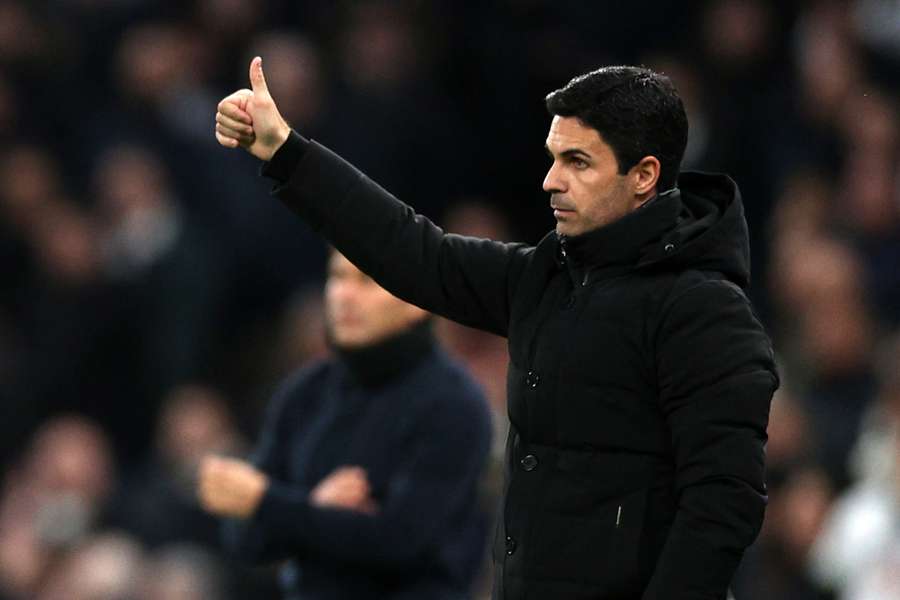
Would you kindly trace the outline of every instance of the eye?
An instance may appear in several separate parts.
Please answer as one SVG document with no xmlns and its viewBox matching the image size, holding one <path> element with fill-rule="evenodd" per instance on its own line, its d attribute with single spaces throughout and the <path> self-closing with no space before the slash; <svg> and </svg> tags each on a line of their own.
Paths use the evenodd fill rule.
<svg viewBox="0 0 900 600">
<path fill-rule="evenodd" d="M 581 170 L 585 169 L 590 165 L 586 161 L 580 158 L 573 158 L 571 163 L 576 169 Z"/>
</svg>

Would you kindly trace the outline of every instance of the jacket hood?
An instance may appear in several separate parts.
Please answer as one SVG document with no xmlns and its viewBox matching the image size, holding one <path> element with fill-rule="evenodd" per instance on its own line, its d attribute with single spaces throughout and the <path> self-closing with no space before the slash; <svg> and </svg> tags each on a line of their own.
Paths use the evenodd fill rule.
<svg viewBox="0 0 900 600">
<path fill-rule="evenodd" d="M 679 196 L 681 207 L 674 229 L 663 237 L 662 254 L 658 253 L 660 247 L 652 248 L 640 261 L 639 266 L 654 264 L 667 268 L 686 268 L 719 272 L 745 290 L 750 283 L 750 260 L 749 235 L 740 193 L 735 182 L 727 175 L 692 172 L 685 172 L 678 178 L 678 187 L 675 192 Z"/>
<path fill-rule="evenodd" d="M 635 268 L 693 269 L 719 272 L 743 289 L 749 285 L 750 269 L 749 236 L 739 191 L 733 180 L 726 175 L 686 172 L 680 175 L 677 188 L 662 193 L 639 209 L 604 227 L 573 237 L 559 236 L 560 248 L 571 267 L 597 274 L 601 272 L 614 273 Z"/>
</svg>

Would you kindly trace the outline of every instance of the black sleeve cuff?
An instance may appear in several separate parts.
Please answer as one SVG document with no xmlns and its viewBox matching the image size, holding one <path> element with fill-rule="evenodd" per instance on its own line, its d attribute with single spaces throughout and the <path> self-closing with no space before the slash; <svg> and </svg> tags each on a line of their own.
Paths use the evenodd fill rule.
<svg viewBox="0 0 900 600">
<path fill-rule="evenodd" d="M 309 144 L 308 140 L 292 129 L 287 139 L 281 147 L 275 152 L 270 161 L 263 163 L 260 169 L 260 174 L 267 177 L 274 179 L 281 183 L 287 182 L 294 170 L 306 151 Z"/>
</svg>

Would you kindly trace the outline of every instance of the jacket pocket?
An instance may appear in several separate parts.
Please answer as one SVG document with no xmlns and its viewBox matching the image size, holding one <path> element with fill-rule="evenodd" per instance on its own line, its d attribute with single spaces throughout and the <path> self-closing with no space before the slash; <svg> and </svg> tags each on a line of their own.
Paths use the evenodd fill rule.
<svg viewBox="0 0 900 600">
<path fill-rule="evenodd" d="M 610 595 L 634 593 L 638 595 L 642 586 L 638 561 L 648 493 L 642 489 L 622 496 L 609 498 L 598 504 L 587 514 L 576 515 L 547 510 L 536 515 L 526 544 L 527 550 L 526 568 L 528 574 L 538 578 L 566 580 L 600 586 Z"/>
</svg>

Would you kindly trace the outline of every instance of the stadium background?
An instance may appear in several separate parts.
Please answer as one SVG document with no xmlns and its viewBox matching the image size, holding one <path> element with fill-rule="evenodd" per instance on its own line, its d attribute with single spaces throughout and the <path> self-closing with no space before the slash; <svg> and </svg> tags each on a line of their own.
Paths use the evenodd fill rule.
<svg viewBox="0 0 900 600">
<path fill-rule="evenodd" d="M 764 529 L 742 564 L 734 587 L 738 600 L 900 599 L 900 141 L 900 4 L 891 0 L 819 1 L 592 2 L 527 0 L 358 2 L 218 0 L 0 0 L 0 465 L 0 598 L 185 600 L 274 597 L 274 571 L 231 564 L 217 549 L 216 522 L 198 512 L 192 490 L 195 462 L 208 450 L 243 455 L 251 445 L 268 395 L 282 375 L 327 352 L 322 339 L 320 290 L 325 250 L 316 238 L 272 198 L 253 158 L 215 145 L 214 108 L 220 97 L 247 84 L 248 58 L 262 54 L 270 87 L 285 117 L 300 131 L 327 144 L 450 231 L 535 242 L 554 225 L 540 183 L 548 163 L 542 147 L 548 124 L 542 97 L 576 74 L 604 64 L 641 63 L 671 75 L 685 100 L 692 128 L 684 167 L 729 172 L 743 191 L 753 245 L 753 297 L 777 344 L 784 383 L 773 404 L 768 451 L 770 502 Z M 442 322 L 439 334 L 485 385 L 497 416 L 498 437 L 504 430 L 505 342 Z M 501 442 L 483 484 L 486 507 L 497 495 Z"/>
</svg>

